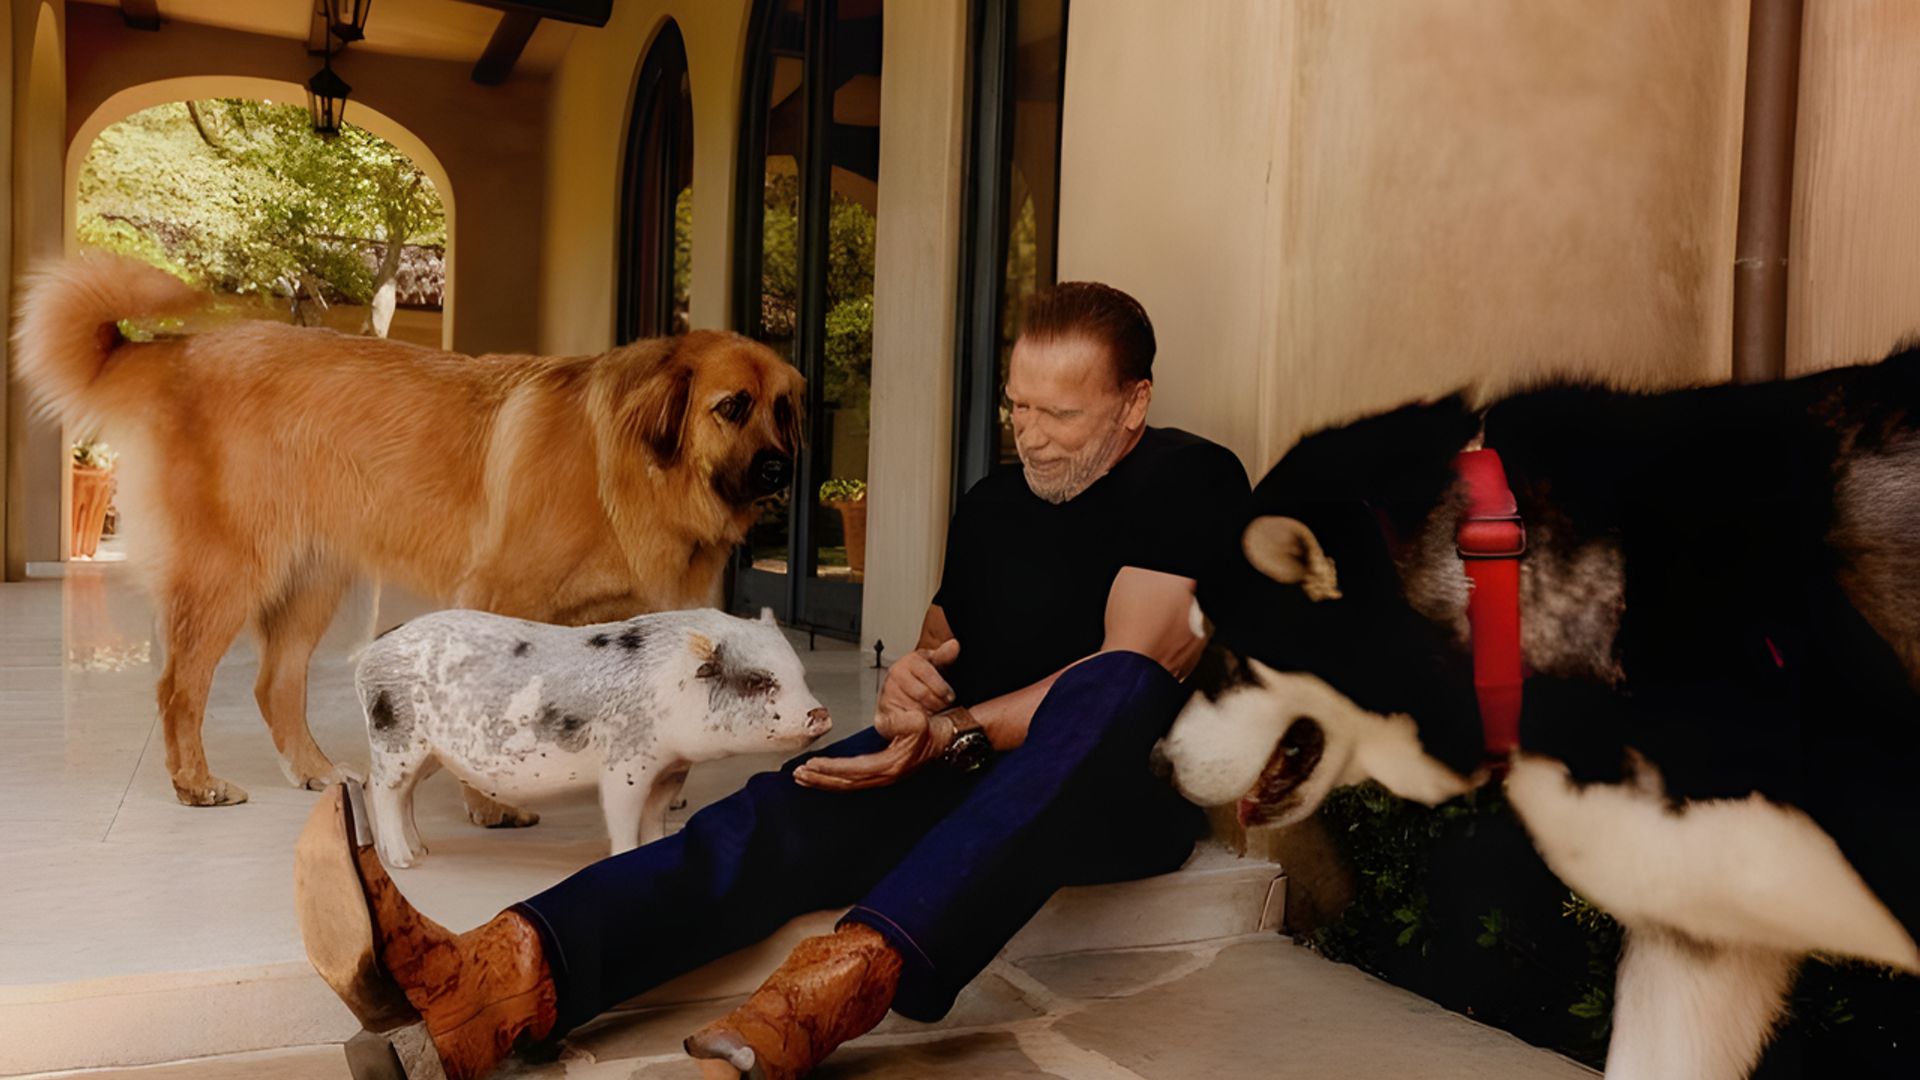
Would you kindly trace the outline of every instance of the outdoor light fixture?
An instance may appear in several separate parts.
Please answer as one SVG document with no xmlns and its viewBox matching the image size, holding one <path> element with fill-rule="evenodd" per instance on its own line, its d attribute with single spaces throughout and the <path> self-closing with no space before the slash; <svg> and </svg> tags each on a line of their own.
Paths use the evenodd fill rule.
<svg viewBox="0 0 1920 1080">
<path fill-rule="evenodd" d="M 323 68 L 312 76 L 307 83 L 309 109 L 315 134 L 325 139 L 337 137 L 340 133 L 344 109 L 351 87 L 332 70 L 329 57 Z"/>
<path fill-rule="evenodd" d="M 317 0 L 322 4 L 324 16 L 332 35 L 344 42 L 358 41 L 364 37 L 364 30 L 372 0 Z"/>
</svg>

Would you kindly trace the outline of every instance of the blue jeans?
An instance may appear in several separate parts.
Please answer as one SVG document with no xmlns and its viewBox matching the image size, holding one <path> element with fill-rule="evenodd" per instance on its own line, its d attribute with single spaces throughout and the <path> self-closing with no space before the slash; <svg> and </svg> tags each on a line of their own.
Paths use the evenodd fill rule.
<svg viewBox="0 0 1920 1080">
<path fill-rule="evenodd" d="M 1106 653 L 1072 668 L 1058 679 L 1032 718 L 1026 742 L 973 774 L 956 774 L 934 764 L 890 786 L 854 792 L 821 791 L 797 785 L 790 773 L 810 753 L 750 779 L 740 791 L 697 812 L 681 832 L 591 866 L 514 908 L 539 927 L 557 989 L 560 1034 L 657 984 L 767 937 L 796 915 L 852 904 L 845 920 L 869 925 L 887 938 L 905 959 L 894 1011 L 927 1022 L 945 1015 L 957 994 L 1060 886 L 1144 877 L 1178 868 L 1204 829 L 1204 815 L 1149 771 L 1149 753 L 1185 701 L 1185 689 L 1154 661 L 1135 653 Z M 870 728 L 816 753 L 851 757 L 878 750 L 885 742 Z"/>
</svg>

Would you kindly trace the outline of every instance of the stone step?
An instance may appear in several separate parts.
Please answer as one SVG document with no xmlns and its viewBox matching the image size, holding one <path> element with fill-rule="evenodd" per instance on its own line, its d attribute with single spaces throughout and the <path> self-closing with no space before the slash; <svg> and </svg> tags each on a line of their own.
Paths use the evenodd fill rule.
<svg viewBox="0 0 1920 1080">
<path fill-rule="evenodd" d="M 0 988 L 0 1077 L 21 1077 L 55 1070 L 136 1065 L 343 1042 L 358 1030 L 357 1023 L 305 963 L 290 963 L 244 968 L 179 972 Z M 1199 942 L 1278 928 L 1282 915 L 1283 879 L 1273 863 L 1239 858 L 1220 848 L 1204 845 L 1181 871 L 1141 881 L 1062 889 L 1009 944 L 1004 955 L 1013 959 L 1087 951 Z M 762 944 L 719 960 L 640 996 L 631 1006 L 650 1007 L 710 1000 L 749 992 L 801 938 L 830 929 L 839 912 L 820 912 L 797 918 Z"/>
</svg>

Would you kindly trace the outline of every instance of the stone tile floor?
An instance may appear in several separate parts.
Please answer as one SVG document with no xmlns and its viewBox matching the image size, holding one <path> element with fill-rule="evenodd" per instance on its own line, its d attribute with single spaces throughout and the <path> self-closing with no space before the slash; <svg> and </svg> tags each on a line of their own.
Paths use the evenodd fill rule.
<svg viewBox="0 0 1920 1080">
<path fill-rule="evenodd" d="M 1576 1080 L 1596 1073 L 1459 1016 L 1271 934 L 1191 946 L 1070 955 L 996 964 L 963 996 L 952 1015 L 935 1026 L 890 1017 L 877 1031 L 844 1047 L 815 1074 L 821 1080 L 981 1080 L 991 1078 L 1049 1077 L 1061 1080 L 1167 1080 L 1257 1078 L 1276 1080 Z M 678 1050 L 679 1039 L 738 1000 L 731 999 L 609 1016 L 575 1033 L 559 1060 L 545 1063 L 515 1062 L 500 1074 L 510 1080 L 693 1080 L 699 1072 Z M 133 1069 L 70 1074 L 97 1080 L 338 1080 L 348 1075 L 338 1046 L 315 1046 Z"/>
<path fill-rule="evenodd" d="M 67 578 L 0 585 L 0 816 L 10 827 L 0 831 L 0 1002 L 52 1000 L 97 980 L 166 980 L 186 972 L 305 969 L 291 908 L 290 847 L 314 796 L 285 785 L 251 696 L 257 662 L 249 642 L 239 642 L 218 671 L 205 731 L 214 770 L 252 793 L 245 806 L 192 810 L 174 802 L 162 760 L 152 695 L 158 659 L 150 609 L 123 564 L 70 565 Z M 1580 1077 L 1589 1071 L 1266 934 L 1203 945 L 1076 954 L 995 964 L 941 1025 L 925 1026 L 894 1018 L 831 1061 L 822 1077 L 1343 1077 Z M 432 855 L 399 879 L 426 911 L 452 926 L 468 926 L 604 854 L 606 839 L 592 795 L 544 808 L 533 830 L 478 830 L 465 823 L 456 791 L 444 773 L 422 786 L 419 821 Z M 677 1040 L 736 999 L 615 1014 L 577 1033 L 561 1061 L 517 1066 L 520 1078 L 691 1076 Z M 312 1002 L 309 1044 L 167 1064 L 58 1074 L 133 1080 L 264 1080 L 344 1077 L 337 1002 Z M 339 761 L 364 767 L 367 752 L 347 654 L 366 626 L 407 615 L 407 601 L 389 595 L 378 616 L 364 595 L 345 610 L 311 670 L 310 721 L 318 742 Z M 865 656 L 824 639 L 804 659 L 842 734 L 867 722 L 878 680 Z M 689 784 L 690 813 L 776 759 L 739 758 L 696 769 Z M 53 1041 L 85 1046 L 88 1032 L 0 1031 L 0 1074 L 28 1075 L 3 1063 L 30 1042 L 53 1062 L 76 1060 L 46 1051 Z M 124 1042 L 138 1010 L 104 1013 Z"/>
<path fill-rule="evenodd" d="M 153 695 L 161 658 L 150 607 L 125 564 L 69 564 L 67 578 L 0 585 L 0 821 L 0 966 L 0 987 L 304 961 L 291 906 L 291 847 L 315 796 L 286 784 L 252 694 L 259 663 L 252 642 L 243 636 L 218 668 L 203 733 L 211 768 L 249 792 L 249 802 L 233 807 L 191 808 L 178 805 L 170 788 Z M 606 854 L 605 829 L 592 790 L 540 808 L 542 822 L 529 830 L 481 830 L 466 822 L 456 783 L 444 772 L 424 781 L 416 799 L 417 821 L 432 854 L 397 879 L 429 914 L 453 926 L 470 926 Z M 368 757 L 363 716 L 353 696 L 350 654 L 375 618 L 365 593 L 349 601 L 310 668 L 309 725 L 330 757 L 364 772 Z M 811 685 L 835 715 L 834 739 L 867 724 L 878 684 L 870 660 L 846 644 L 819 638 L 815 651 L 797 634 Z M 701 766 L 689 776 L 687 809 L 670 816 L 670 826 L 784 756 L 747 755 Z M 388 593 L 376 621 L 385 627 L 424 608 Z"/>
</svg>

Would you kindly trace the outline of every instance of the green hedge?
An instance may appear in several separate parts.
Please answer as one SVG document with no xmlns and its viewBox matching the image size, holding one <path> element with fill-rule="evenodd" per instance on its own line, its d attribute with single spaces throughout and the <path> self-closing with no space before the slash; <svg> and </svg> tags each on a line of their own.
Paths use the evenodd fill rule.
<svg viewBox="0 0 1920 1080">
<path fill-rule="evenodd" d="M 1307 934 L 1308 943 L 1333 959 L 1349 962 L 1463 1013 L 1598 1067 L 1604 1061 L 1621 930 L 1614 921 L 1566 889 L 1542 863 L 1498 787 L 1490 786 L 1431 810 L 1396 798 L 1375 784 L 1335 791 L 1321 810 L 1324 821 L 1356 878 L 1355 900 L 1337 921 Z M 1787 1022 L 1758 1077 L 1920 1077 L 1920 980 L 1857 964 L 1814 963 L 1807 964 L 1796 987 Z"/>
</svg>

